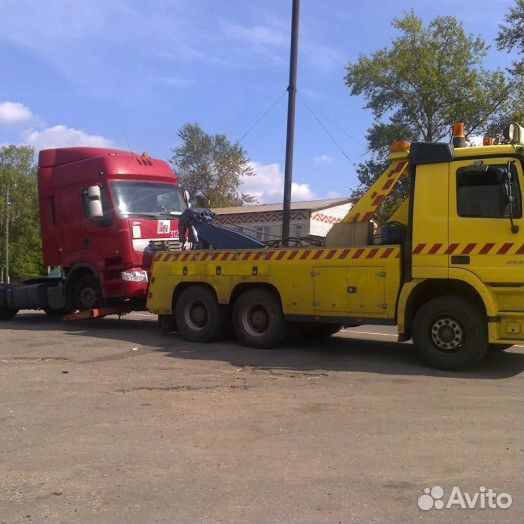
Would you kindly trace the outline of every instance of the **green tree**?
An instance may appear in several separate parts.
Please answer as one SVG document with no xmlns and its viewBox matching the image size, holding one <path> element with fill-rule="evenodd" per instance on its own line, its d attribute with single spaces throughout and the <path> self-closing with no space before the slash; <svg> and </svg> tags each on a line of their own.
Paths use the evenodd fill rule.
<svg viewBox="0 0 524 524">
<path fill-rule="evenodd" d="M 361 55 L 356 62 L 347 64 L 345 81 L 352 95 L 363 96 L 366 102 L 366 108 L 372 111 L 374 121 L 366 136 L 372 159 L 358 166 L 357 173 L 361 186 L 360 191 L 367 188 L 379 175 L 387 164 L 387 146 L 396 139 L 431 141 L 439 141 L 448 138 L 451 124 L 456 121 L 465 122 L 468 134 L 478 133 L 488 127 L 490 121 L 507 108 L 509 87 L 503 71 L 499 70 L 489 71 L 482 66 L 488 47 L 482 39 L 466 33 L 458 20 L 452 16 L 437 17 L 427 25 L 412 11 L 400 18 L 394 19 L 393 26 L 401 33 L 388 47 L 380 49 L 368 56 Z M 406 194 L 406 182 L 399 184 L 378 217 L 380 221 L 386 220 Z"/>
<path fill-rule="evenodd" d="M 524 0 L 515 0 L 514 6 L 509 9 L 505 16 L 504 23 L 499 26 L 499 32 L 496 41 L 498 50 L 514 54 L 512 64 L 508 69 L 512 79 L 513 90 L 512 95 L 512 102 L 508 114 L 503 116 L 505 121 L 517 121 L 524 125 Z"/>
<path fill-rule="evenodd" d="M 9 246 L 9 254 L 10 276 L 16 279 L 21 276 L 42 274 L 44 270 L 42 259 L 39 220 L 39 212 L 36 173 L 36 169 L 33 164 L 34 151 L 31 147 L 10 145 L 0 147 L 0 189 L 2 193 L 0 200 L 0 215 L 2 219 L 2 235 L 0 256 L 2 268 L 5 268 L 5 241 L 4 237 L 6 212 L 5 205 L 5 199 L 6 191 L 9 190 L 9 204 L 7 212 L 10 237 Z"/>
<path fill-rule="evenodd" d="M 239 144 L 232 144 L 225 135 L 219 134 L 213 135 L 207 134 L 197 123 L 187 123 L 177 132 L 182 143 L 172 149 L 174 155 L 171 160 L 177 173 L 181 185 L 190 192 L 192 198 L 197 206 L 208 207 L 217 207 L 238 206 L 255 200 L 252 196 L 245 194 L 239 194 L 240 177 L 255 175 L 245 151 Z"/>
</svg>

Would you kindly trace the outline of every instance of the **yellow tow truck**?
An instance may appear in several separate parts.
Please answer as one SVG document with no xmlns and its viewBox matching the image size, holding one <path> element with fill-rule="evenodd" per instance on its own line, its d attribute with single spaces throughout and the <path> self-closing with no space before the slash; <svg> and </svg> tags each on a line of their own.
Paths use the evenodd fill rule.
<svg viewBox="0 0 524 524">
<path fill-rule="evenodd" d="M 231 323 L 237 336 L 244 345 L 259 348 L 276 347 L 292 329 L 314 335 L 330 335 L 342 327 L 368 323 L 397 325 L 400 342 L 412 339 L 423 358 L 432 366 L 447 369 L 461 369 L 477 364 L 489 349 L 501 350 L 522 342 L 524 335 L 524 227 L 522 189 L 524 185 L 524 128 L 512 123 L 506 130 L 507 144 L 466 147 L 460 126 L 456 127 L 452 144 L 396 141 L 390 148 L 390 165 L 341 222 L 332 227 L 323 247 L 247 249 L 213 249 L 158 253 L 153 262 L 147 309 L 159 315 L 161 323 L 175 329 L 188 341 L 208 342 L 220 338 Z M 401 176 L 409 176 L 409 195 L 383 229 L 381 241 L 369 234 L 374 214 Z"/>
</svg>

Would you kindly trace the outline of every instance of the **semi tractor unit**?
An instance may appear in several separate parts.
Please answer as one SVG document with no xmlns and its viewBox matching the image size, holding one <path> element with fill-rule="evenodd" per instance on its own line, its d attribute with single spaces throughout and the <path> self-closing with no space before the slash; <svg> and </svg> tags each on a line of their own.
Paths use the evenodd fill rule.
<svg viewBox="0 0 524 524">
<path fill-rule="evenodd" d="M 324 247 L 257 249 L 207 249 L 173 253 L 165 252 L 154 255 L 147 305 L 150 311 L 158 314 L 163 325 L 177 330 L 185 340 L 207 343 L 221 337 L 231 324 L 243 345 L 259 348 L 278 346 L 291 330 L 306 331 L 309 335 L 334 333 L 343 326 L 364 323 L 392 324 L 397 326 L 400 342 L 412 339 L 424 359 L 433 366 L 448 369 L 461 369 L 478 363 L 489 349 L 501 350 L 522 342 L 524 334 L 524 233 L 523 202 L 524 130 L 517 124 L 507 129 L 507 144 L 466 147 L 461 127 L 457 126 L 452 143 L 395 142 L 390 149 L 390 165 L 341 221 L 330 230 Z M 409 178 L 409 195 L 377 236 L 369 235 L 375 213 L 402 175 Z"/>
<path fill-rule="evenodd" d="M 175 174 L 166 162 L 130 152 L 112 149 L 76 147 L 42 150 L 39 155 L 38 168 L 38 185 L 42 246 L 44 263 L 55 268 L 56 277 L 31 279 L 16 285 L 0 286 L 0 319 L 13 318 L 19 309 L 43 309 L 50 315 L 60 315 L 66 311 L 89 310 L 101 305 L 132 309 L 144 309 L 146 300 L 151 262 L 155 251 L 180 248 L 178 237 L 178 219 L 187 207 L 184 194 L 177 185 Z"/>
</svg>

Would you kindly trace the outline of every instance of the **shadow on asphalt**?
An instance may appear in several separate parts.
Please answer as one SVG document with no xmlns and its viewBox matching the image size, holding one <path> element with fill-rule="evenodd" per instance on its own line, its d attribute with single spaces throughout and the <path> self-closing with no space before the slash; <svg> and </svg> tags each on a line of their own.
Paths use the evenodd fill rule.
<svg viewBox="0 0 524 524">
<path fill-rule="evenodd" d="M 71 336 L 86 336 L 109 340 L 127 341 L 132 345 L 146 345 L 169 356 L 184 359 L 219 361 L 227 362 L 236 367 L 249 367 L 268 370 L 323 371 L 353 371 L 395 375 L 422 375 L 438 377 L 484 379 L 500 379 L 512 377 L 524 371 L 524 353 L 512 350 L 505 352 L 490 352 L 479 366 L 469 371 L 451 372 L 432 369 L 424 365 L 420 360 L 415 349 L 411 343 L 390 342 L 334 336 L 317 343 L 303 340 L 296 340 L 277 349 L 267 350 L 258 350 L 241 346 L 239 342 L 233 339 L 215 343 L 201 344 L 185 342 L 177 334 L 162 334 L 153 320 L 105 318 L 66 323 L 49 319 L 42 315 L 24 314 L 9 322 L 2 322 L 1 326 L 8 329 L 26 331 L 48 331 L 57 330 Z"/>
</svg>

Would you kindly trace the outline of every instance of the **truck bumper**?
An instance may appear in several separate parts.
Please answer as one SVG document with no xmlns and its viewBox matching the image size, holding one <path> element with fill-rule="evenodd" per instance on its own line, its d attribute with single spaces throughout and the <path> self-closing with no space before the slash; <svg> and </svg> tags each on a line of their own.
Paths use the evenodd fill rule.
<svg viewBox="0 0 524 524">
<path fill-rule="evenodd" d="M 120 271 L 114 271 L 105 273 L 101 277 L 102 290 L 104 298 L 143 299 L 144 301 L 147 297 L 149 282 L 142 282 L 126 281 L 122 280 Z"/>
</svg>

